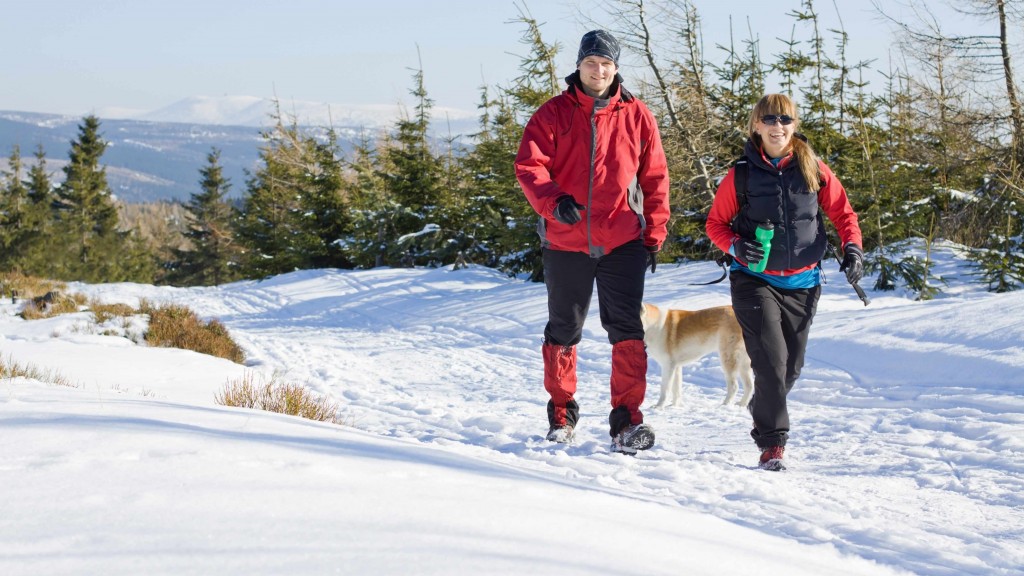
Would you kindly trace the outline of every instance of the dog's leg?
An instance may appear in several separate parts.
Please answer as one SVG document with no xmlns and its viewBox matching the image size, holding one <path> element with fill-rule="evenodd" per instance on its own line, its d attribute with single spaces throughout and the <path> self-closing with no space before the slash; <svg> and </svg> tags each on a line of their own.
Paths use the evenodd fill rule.
<svg viewBox="0 0 1024 576">
<path fill-rule="evenodd" d="M 742 374 L 744 379 L 750 370 L 745 351 L 736 346 L 735 342 L 724 341 L 720 343 L 719 354 L 722 367 L 726 381 L 726 396 L 722 405 L 729 405 L 735 397 L 738 390 L 738 379 Z M 749 399 L 749 395 L 752 391 L 752 386 L 745 380 L 744 398 L 738 403 L 745 407 Z M 742 341 L 738 344 L 742 347 Z"/>
<path fill-rule="evenodd" d="M 737 379 L 734 371 L 725 371 L 726 385 L 726 396 L 723 402 L 723 405 L 729 405 L 735 396 L 737 391 Z M 725 370 L 724 365 L 722 370 Z"/>
<path fill-rule="evenodd" d="M 742 397 L 738 404 L 739 406 L 746 407 L 750 402 L 753 392 L 754 387 L 753 384 L 753 375 L 751 369 L 748 367 L 744 367 L 739 370 L 744 384 L 744 392 Z"/>
<path fill-rule="evenodd" d="M 665 406 L 667 398 L 667 394 L 670 383 L 671 375 L 670 369 L 663 364 L 662 368 L 660 392 L 659 398 L 655 408 L 661 408 Z"/>
<path fill-rule="evenodd" d="M 718 349 L 720 364 L 725 377 L 726 387 L 726 395 L 722 405 L 729 405 L 732 401 L 737 391 L 736 371 L 737 367 L 737 360 L 735 350 L 731 348 L 728 339 L 720 336 Z"/>
<path fill-rule="evenodd" d="M 682 402 L 681 388 L 682 384 L 682 375 L 683 365 L 680 363 L 674 365 L 672 372 L 671 387 L 672 405 L 676 407 L 681 406 Z"/>
</svg>

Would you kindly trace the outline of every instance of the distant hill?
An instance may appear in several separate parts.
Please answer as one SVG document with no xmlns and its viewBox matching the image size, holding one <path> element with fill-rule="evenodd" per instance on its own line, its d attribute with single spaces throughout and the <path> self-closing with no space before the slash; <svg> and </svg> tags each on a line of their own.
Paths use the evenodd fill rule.
<svg viewBox="0 0 1024 576">
<path fill-rule="evenodd" d="M 258 127 L 222 126 L 101 119 L 100 133 L 110 144 L 102 158 L 111 188 L 119 199 L 132 203 L 166 200 L 185 200 L 198 189 L 199 171 L 206 163 L 206 156 L 214 146 L 221 150 L 221 161 L 225 176 L 232 181 L 232 195 L 240 195 L 245 186 L 245 170 L 255 169 L 261 139 Z M 29 162 L 39 145 L 43 145 L 48 165 L 56 182 L 64 176 L 60 169 L 66 164 L 71 142 L 77 138 L 82 118 L 34 113 L 0 112 L 0 165 L 7 171 L 7 160 L 15 144 L 19 145 L 22 157 Z"/>
<path fill-rule="evenodd" d="M 264 98 L 248 96 L 231 96 L 213 97 L 197 96 L 184 99 L 157 110 L 132 115 L 129 119 L 147 121 L 260 127 L 268 125 L 275 110 L 275 102 Z M 279 101 L 280 111 L 287 121 L 295 120 L 298 124 L 306 126 L 329 126 L 372 129 L 390 127 L 402 112 L 398 105 L 366 105 L 355 107 L 303 101 Z"/>
<path fill-rule="evenodd" d="M 131 119 L 107 119 L 100 111 L 102 137 L 111 144 L 101 159 L 107 168 L 108 183 L 119 199 L 131 203 L 177 200 L 185 201 L 198 190 L 199 170 L 206 165 L 206 155 L 215 147 L 221 151 L 221 164 L 232 185 L 229 196 L 238 197 L 245 191 L 247 174 L 256 170 L 263 126 L 269 126 L 273 103 L 265 99 L 247 97 L 197 98 L 187 99 L 162 109 L 137 115 Z M 0 110 L 0 170 L 8 171 L 7 161 L 14 146 L 19 145 L 23 159 L 29 163 L 39 144 L 45 149 L 47 164 L 57 182 L 63 177 L 61 169 L 66 163 L 71 142 L 77 138 L 82 117 Z M 381 132 L 390 128 L 400 112 L 396 107 L 365 107 L 345 110 L 324 104 L 282 103 L 282 112 L 289 121 L 294 118 L 303 126 L 335 126 L 342 150 L 347 152 L 364 132 Z M 435 109 L 435 132 L 465 134 L 475 131 L 476 120 L 464 113 L 457 114 Z"/>
</svg>

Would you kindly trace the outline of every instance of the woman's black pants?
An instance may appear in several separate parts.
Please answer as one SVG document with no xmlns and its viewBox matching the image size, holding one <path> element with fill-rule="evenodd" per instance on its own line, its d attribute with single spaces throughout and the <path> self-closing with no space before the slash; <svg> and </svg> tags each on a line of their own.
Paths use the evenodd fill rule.
<svg viewBox="0 0 1024 576">
<path fill-rule="evenodd" d="M 742 328 L 745 344 L 754 374 L 754 393 L 748 408 L 753 418 L 752 436 L 758 447 L 785 446 L 791 428 L 787 405 L 787 396 L 799 376 L 804 363 L 807 340 L 821 290 L 820 286 L 804 289 L 782 289 L 773 287 L 759 278 L 738 270 L 730 274 L 732 303 L 736 317 Z"/>
</svg>

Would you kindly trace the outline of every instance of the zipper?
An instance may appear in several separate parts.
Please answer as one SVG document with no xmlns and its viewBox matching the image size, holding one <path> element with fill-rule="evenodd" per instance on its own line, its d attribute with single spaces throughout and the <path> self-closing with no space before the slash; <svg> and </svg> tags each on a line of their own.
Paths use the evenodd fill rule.
<svg viewBox="0 0 1024 576">
<path fill-rule="evenodd" d="M 790 207 L 788 199 L 788 194 L 784 186 L 784 182 L 783 173 L 781 169 L 776 168 L 778 175 L 780 192 L 781 190 L 780 198 L 783 210 L 783 222 L 780 223 L 784 234 L 788 227 Z M 785 249 L 787 263 L 785 267 L 787 269 L 793 268 L 792 246 L 790 245 L 792 240 L 788 235 L 785 239 L 786 245 L 786 251 Z"/>
<path fill-rule="evenodd" d="M 591 152 L 589 166 L 588 191 L 586 217 L 586 231 L 588 246 L 588 254 L 592 255 L 595 253 L 592 240 L 591 227 L 591 217 L 593 198 L 593 193 L 595 170 L 597 139 L 597 126 L 596 119 L 598 109 L 596 105 L 592 109 L 590 117 L 591 137 Z"/>
</svg>

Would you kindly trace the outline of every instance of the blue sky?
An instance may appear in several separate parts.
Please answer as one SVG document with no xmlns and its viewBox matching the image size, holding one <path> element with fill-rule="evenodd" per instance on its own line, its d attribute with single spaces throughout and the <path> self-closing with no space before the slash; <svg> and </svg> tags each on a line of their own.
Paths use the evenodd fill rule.
<svg viewBox="0 0 1024 576">
<path fill-rule="evenodd" d="M 4 6 L 0 37 L 7 49 L 0 63 L 0 110 L 36 111 L 78 115 L 107 109 L 154 110 L 191 96 L 253 96 L 344 104 L 391 104 L 409 100 L 412 71 L 422 62 L 428 91 L 437 106 L 473 109 L 479 99 L 481 85 L 508 84 L 515 76 L 526 47 L 519 42 L 523 27 L 509 22 L 517 18 L 522 3 L 511 0 L 214 0 L 133 1 L 117 0 L 48 0 L 44 2 L 14 2 Z M 765 2 L 694 0 L 703 21 L 705 53 L 715 55 L 715 45 L 729 43 L 729 16 L 737 43 L 749 36 L 748 25 L 762 39 L 762 55 L 767 58 L 780 44 L 774 39 L 791 35 L 794 20 L 785 14 L 800 6 L 799 0 L 776 0 L 767 11 Z M 819 1 L 815 3 L 825 27 L 838 27 L 836 5 L 851 39 L 851 57 L 888 59 L 892 28 L 879 20 L 869 4 L 860 0 Z M 528 1 L 527 8 L 543 25 L 545 40 L 563 44 L 560 62 L 566 74 L 572 71 L 580 35 L 595 26 L 578 23 L 578 2 L 567 0 Z M 898 0 L 886 0 L 883 5 L 897 11 Z M 599 12 L 587 14 L 604 25 Z M 962 24 L 963 17 L 943 24 Z"/>
</svg>

